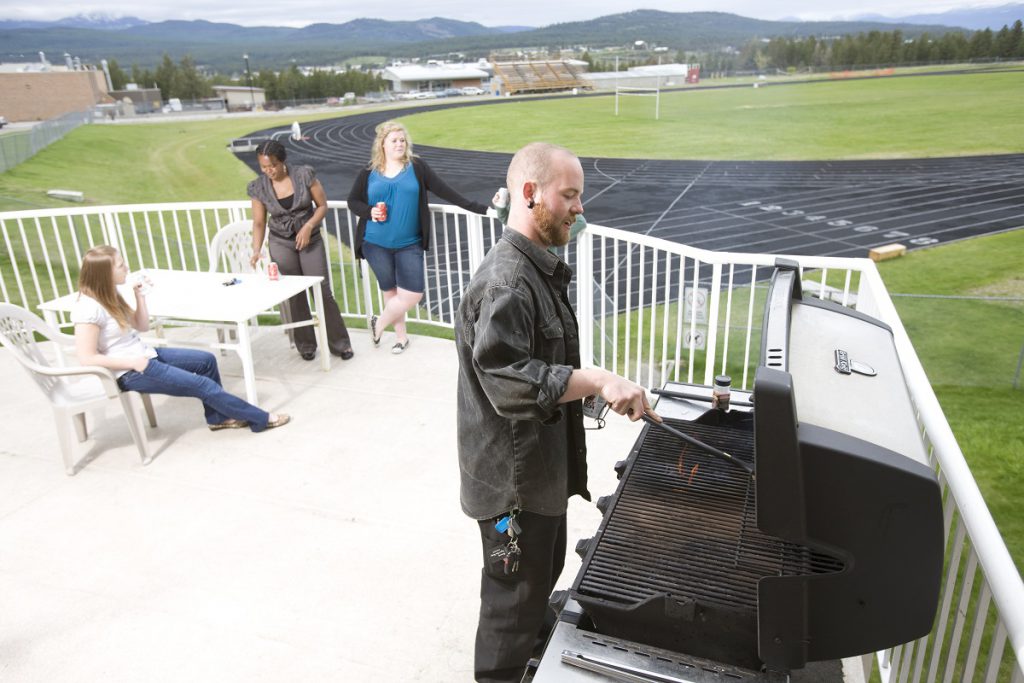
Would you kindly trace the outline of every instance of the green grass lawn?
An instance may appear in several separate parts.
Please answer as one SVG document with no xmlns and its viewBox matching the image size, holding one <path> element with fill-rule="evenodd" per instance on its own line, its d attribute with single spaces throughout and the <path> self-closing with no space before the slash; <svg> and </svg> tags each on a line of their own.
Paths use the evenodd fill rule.
<svg viewBox="0 0 1024 683">
<path fill-rule="evenodd" d="M 584 156 L 672 159 L 751 159 L 776 160 L 896 158 L 968 155 L 1024 152 L 1024 117 L 1020 117 L 1020 104 L 1024 99 L 1024 70 L 1011 72 L 833 81 L 721 90 L 699 89 L 662 93 L 660 120 L 655 120 L 653 97 L 620 97 L 620 116 L 614 117 L 614 96 L 521 102 L 496 106 L 426 112 L 402 118 L 416 143 L 512 153 L 526 142 L 536 140 L 557 142 Z"/>
</svg>

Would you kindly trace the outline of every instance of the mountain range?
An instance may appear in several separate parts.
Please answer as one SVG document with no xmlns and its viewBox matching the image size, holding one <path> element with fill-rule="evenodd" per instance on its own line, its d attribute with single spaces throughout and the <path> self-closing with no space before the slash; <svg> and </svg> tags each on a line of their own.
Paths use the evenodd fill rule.
<svg viewBox="0 0 1024 683">
<path fill-rule="evenodd" d="M 996 31 L 1005 26 L 1012 26 L 1016 20 L 1024 20 L 1024 4 L 1008 4 L 1000 6 L 976 8 L 972 7 L 949 10 L 941 13 L 919 14 L 900 17 L 898 21 L 915 24 L 938 24 L 961 27 L 976 30 L 983 30 L 987 28 Z M 890 17 L 874 14 L 861 14 L 853 16 L 853 20 L 890 22 L 896 20 Z"/>
<path fill-rule="evenodd" d="M 65 52 L 91 63 L 114 58 L 124 67 L 136 64 L 146 69 L 157 66 L 165 53 L 177 61 L 186 54 L 215 71 L 239 72 L 242 53 L 249 54 L 253 69 L 281 68 L 290 64 L 325 64 L 363 55 L 385 55 L 390 58 L 446 57 L 454 53 L 470 58 L 487 56 L 492 50 L 525 47 L 552 48 L 585 45 L 593 48 L 629 44 L 636 40 L 686 51 L 708 50 L 741 45 L 755 38 L 829 36 L 900 29 L 908 38 L 928 32 L 932 35 L 979 26 L 988 17 L 1000 16 L 998 28 L 1024 16 L 1024 3 L 994 8 L 964 10 L 896 19 L 874 17 L 843 21 L 766 21 L 720 12 L 670 12 L 639 10 L 538 28 L 515 26 L 494 27 L 437 17 L 412 21 L 358 19 L 341 24 L 317 23 L 300 28 L 280 27 L 250 27 L 205 21 L 174 21 L 148 22 L 132 17 L 112 17 L 104 14 L 80 15 L 51 22 L 0 21 L 0 62 L 36 61 L 39 50 L 58 63 Z"/>
</svg>

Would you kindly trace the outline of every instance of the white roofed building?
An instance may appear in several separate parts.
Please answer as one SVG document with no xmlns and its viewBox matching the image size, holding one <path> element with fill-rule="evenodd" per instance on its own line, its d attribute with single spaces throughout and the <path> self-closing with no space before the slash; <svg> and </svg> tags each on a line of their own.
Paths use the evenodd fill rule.
<svg viewBox="0 0 1024 683">
<path fill-rule="evenodd" d="M 383 70 L 382 77 L 391 83 L 391 89 L 396 92 L 441 91 L 450 88 L 475 87 L 485 88 L 486 83 L 491 78 L 487 65 L 456 63 L 429 63 L 425 65 L 413 64 L 392 65 Z"/>
<path fill-rule="evenodd" d="M 591 72 L 587 74 L 587 78 L 596 90 L 615 90 L 616 86 L 626 87 L 653 88 L 676 87 L 685 85 L 691 69 L 698 65 L 673 63 L 667 64 L 636 66 L 625 71 Z"/>
<path fill-rule="evenodd" d="M 228 111 L 260 110 L 266 103 L 265 91 L 262 87 L 218 85 L 213 85 L 213 89 L 217 97 L 225 102 L 225 106 Z"/>
</svg>

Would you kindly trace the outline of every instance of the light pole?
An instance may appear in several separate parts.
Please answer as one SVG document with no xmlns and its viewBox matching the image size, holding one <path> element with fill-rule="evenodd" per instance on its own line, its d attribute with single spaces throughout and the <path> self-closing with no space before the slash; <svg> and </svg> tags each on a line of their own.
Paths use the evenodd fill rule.
<svg viewBox="0 0 1024 683">
<path fill-rule="evenodd" d="M 248 86 L 250 91 L 251 103 L 251 108 L 254 112 L 256 106 L 254 92 L 253 90 L 251 73 L 249 63 L 249 57 L 247 53 L 242 55 L 245 62 Z"/>
</svg>

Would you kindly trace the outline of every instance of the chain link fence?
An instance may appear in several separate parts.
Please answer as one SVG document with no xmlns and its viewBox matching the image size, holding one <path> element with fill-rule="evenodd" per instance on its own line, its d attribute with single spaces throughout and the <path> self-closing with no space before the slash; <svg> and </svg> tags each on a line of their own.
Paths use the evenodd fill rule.
<svg viewBox="0 0 1024 683">
<path fill-rule="evenodd" d="M 0 174 L 30 158 L 49 145 L 59 140 L 72 130 L 91 121 L 91 114 L 87 111 L 71 112 L 35 125 L 29 130 L 0 135 Z"/>
</svg>

